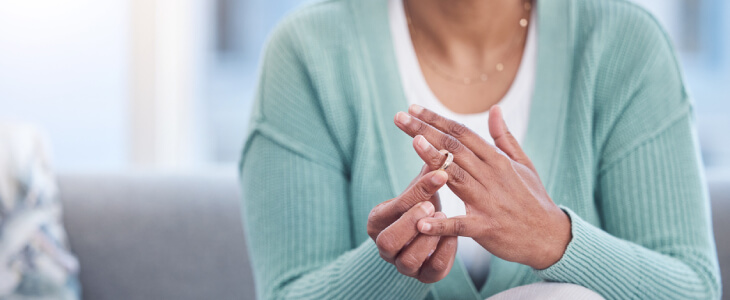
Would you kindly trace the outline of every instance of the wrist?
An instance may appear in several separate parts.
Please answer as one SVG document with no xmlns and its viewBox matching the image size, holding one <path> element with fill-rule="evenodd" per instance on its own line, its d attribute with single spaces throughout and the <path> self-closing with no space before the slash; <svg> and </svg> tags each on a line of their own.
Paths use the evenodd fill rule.
<svg viewBox="0 0 730 300">
<path fill-rule="evenodd" d="M 568 245 L 572 239 L 571 222 L 569 215 L 561 209 L 557 208 L 555 216 L 554 226 L 551 226 L 552 232 L 546 236 L 547 238 L 544 242 L 541 251 L 538 255 L 539 259 L 535 264 L 531 266 L 535 269 L 540 270 L 546 269 L 558 262 L 563 257 Z"/>
</svg>

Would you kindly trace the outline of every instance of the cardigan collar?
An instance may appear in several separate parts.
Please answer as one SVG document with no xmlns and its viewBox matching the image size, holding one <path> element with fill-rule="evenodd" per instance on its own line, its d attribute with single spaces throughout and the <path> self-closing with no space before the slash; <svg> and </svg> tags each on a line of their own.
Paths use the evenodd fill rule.
<svg viewBox="0 0 730 300">
<path fill-rule="evenodd" d="M 412 139 L 394 125 L 393 118 L 398 111 L 407 111 L 408 103 L 402 87 L 390 32 L 387 0 L 350 0 L 356 32 L 359 36 L 357 48 L 361 49 L 364 77 L 363 83 L 374 113 L 373 118 L 382 146 L 385 163 L 393 196 L 400 194 L 419 172 L 423 163 L 412 148 Z M 522 148 L 532 160 L 548 191 L 552 191 L 554 163 L 557 159 L 562 139 L 568 95 L 572 53 L 570 32 L 571 12 L 568 0 L 537 0 L 538 56 L 534 95 L 531 106 L 527 132 Z M 483 299 L 473 285 L 460 260 L 458 259 L 449 275 L 443 280 L 435 284 L 433 291 L 438 299 L 464 298 L 464 290 L 470 290 L 476 299 Z"/>
</svg>

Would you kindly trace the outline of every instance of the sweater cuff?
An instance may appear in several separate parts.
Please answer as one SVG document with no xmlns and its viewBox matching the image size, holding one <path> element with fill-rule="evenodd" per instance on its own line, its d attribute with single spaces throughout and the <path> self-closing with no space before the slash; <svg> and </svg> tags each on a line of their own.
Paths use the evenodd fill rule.
<svg viewBox="0 0 730 300">
<path fill-rule="evenodd" d="M 627 248 L 617 243 L 615 238 L 601 229 L 580 218 L 577 214 L 567 207 L 561 206 L 559 207 L 570 216 L 572 237 L 561 259 L 550 267 L 540 270 L 534 270 L 535 274 L 546 281 L 564 282 L 585 285 L 591 285 L 590 281 L 594 271 L 612 269 L 617 267 L 617 261 L 610 258 L 614 255 L 627 254 Z"/>
</svg>

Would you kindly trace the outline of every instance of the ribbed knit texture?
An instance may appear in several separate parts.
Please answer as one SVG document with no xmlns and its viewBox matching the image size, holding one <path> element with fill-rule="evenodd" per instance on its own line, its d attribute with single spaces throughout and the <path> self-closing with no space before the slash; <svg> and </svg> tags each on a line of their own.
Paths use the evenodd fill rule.
<svg viewBox="0 0 730 300">
<path fill-rule="evenodd" d="M 419 170 L 421 163 L 410 146 L 410 139 L 393 125 L 390 107 L 406 110 L 388 30 L 385 0 L 333 0 L 306 5 L 285 19 L 271 35 L 262 59 L 258 90 L 241 164 L 244 221 L 258 294 L 260 299 L 480 299 L 513 287 L 543 280 L 578 284 L 595 291 L 608 299 L 717 299 L 720 294 L 719 271 L 710 220 L 708 200 L 693 124 L 691 105 L 670 42 L 650 14 L 628 2 L 616 0 L 538 0 L 538 73 L 525 150 L 534 162 L 553 200 L 570 215 L 573 237 L 562 259 L 544 271 L 494 258 L 488 282 L 477 292 L 459 265 L 442 282 L 429 285 L 399 274 L 395 267 L 382 260 L 366 232 L 367 215 L 374 206 L 397 195 Z M 546 108 L 555 108 L 556 113 L 545 113 Z"/>
</svg>

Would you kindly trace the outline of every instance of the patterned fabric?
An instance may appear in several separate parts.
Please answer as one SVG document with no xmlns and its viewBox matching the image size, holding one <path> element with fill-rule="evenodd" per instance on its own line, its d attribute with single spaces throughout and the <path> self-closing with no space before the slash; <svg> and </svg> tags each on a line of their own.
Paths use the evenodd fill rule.
<svg viewBox="0 0 730 300">
<path fill-rule="evenodd" d="M 49 165 L 49 161 L 44 140 L 33 128 L 20 125 L 0 124 L 0 299 L 78 299 L 78 286 L 76 277 L 79 267 L 78 260 L 69 252 L 65 232 L 61 223 L 61 204 L 58 197 L 58 189 Z"/>
</svg>

